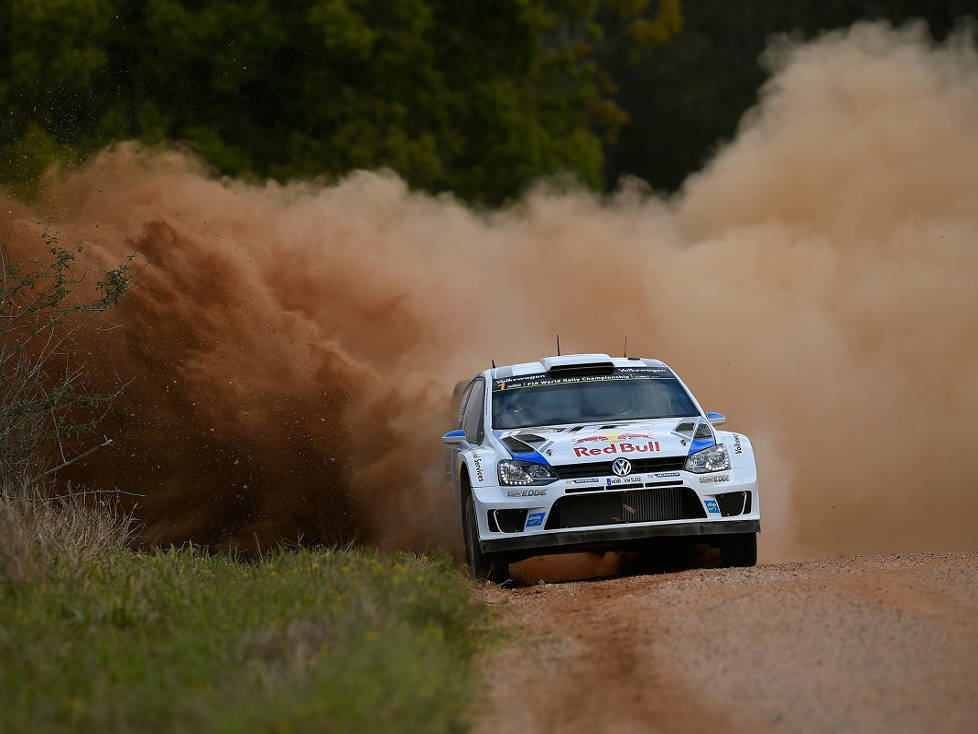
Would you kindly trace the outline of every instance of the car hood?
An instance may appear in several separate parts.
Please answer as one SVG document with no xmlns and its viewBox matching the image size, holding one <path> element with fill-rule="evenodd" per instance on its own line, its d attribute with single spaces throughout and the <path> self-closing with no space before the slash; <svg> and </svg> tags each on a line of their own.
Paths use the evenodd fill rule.
<svg viewBox="0 0 978 734">
<path fill-rule="evenodd" d="M 493 432 L 514 458 L 543 460 L 547 463 L 557 465 L 610 461 L 622 456 L 633 459 L 681 456 L 715 443 L 713 429 L 701 417 L 661 419 L 617 424 L 611 423 L 599 423 L 554 427 L 538 427 Z M 694 441 L 694 434 L 701 438 Z"/>
</svg>

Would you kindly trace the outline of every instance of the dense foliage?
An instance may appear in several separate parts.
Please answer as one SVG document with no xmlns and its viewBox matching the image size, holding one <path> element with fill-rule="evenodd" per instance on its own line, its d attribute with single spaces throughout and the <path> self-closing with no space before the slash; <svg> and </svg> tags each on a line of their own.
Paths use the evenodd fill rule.
<svg viewBox="0 0 978 734">
<path fill-rule="evenodd" d="M 935 39 L 942 39 L 978 15 L 978 7 L 973 0 L 811 0 L 788 2 L 781 0 L 755 0 L 733 3 L 723 0 L 688 0 L 682 3 L 683 27 L 668 43 L 649 47 L 637 58 L 608 45 L 597 61 L 618 85 L 617 101 L 630 118 L 620 131 L 617 144 L 606 149 L 606 180 L 611 185 L 626 173 L 643 179 L 659 190 L 675 190 L 688 175 L 699 170 L 721 143 L 732 138 L 742 115 L 756 103 L 759 89 L 770 72 L 762 56 L 773 36 L 785 35 L 798 40 L 810 39 L 830 30 L 847 28 L 860 20 L 885 20 L 896 26 L 918 21 L 924 22 Z"/>
<path fill-rule="evenodd" d="M 532 179 L 566 169 L 592 187 L 612 186 L 624 174 L 638 175 L 657 188 L 672 189 L 699 167 L 753 103 L 766 72 L 757 60 L 772 35 L 785 32 L 804 38 L 863 19 L 883 19 L 898 24 L 920 17 L 940 39 L 974 8 L 973 0 L 823 0 L 806 2 L 697 0 L 512 0 L 462 3 L 444 0 L 8 0 L 0 10 L 0 182 L 25 194 L 50 162 L 72 163 L 116 140 L 183 141 L 223 174 L 283 179 L 342 175 L 354 168 L 393 168 L 415 188 L 454 192 L 472 202 L 497 203 L 516 194 Z"/>
<path fill-rule="evenodd" d="M 636 27 L 635 46 L 666 38 L 677 17 L 637 0 L 507 0 L 490 3 L 461 3 L 447 0 L 59 0 L 13 0 L 0 10 L 0 103 L 0 179 L 28 184 L 50 160 L 72 161 L 112 141 L 134 138 L 149 142 L 184 140 L 223 173 L 285 178 L 340 174 L 355 168 L 391 167 L 415 186 L 431 190 L 451 190 L 473 201 L 499 201 L 539 176 L 568 168 L 593 187 L 602 184 L 602 136 L 612 136 L 625 117 L 610 99 L 592 58 L 602 30 L 595 22 L 599 6 L 618 16 L 628 16 Z"/>
</svg>

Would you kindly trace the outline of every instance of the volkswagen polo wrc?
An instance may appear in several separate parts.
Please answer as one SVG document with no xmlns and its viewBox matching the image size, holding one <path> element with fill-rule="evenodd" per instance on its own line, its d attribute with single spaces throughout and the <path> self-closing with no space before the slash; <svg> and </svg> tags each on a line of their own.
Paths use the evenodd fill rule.
<svg viewBox="0 0 978 734">
<path fill-rule="evenodd" d="M 503 582 L 512 562 L 536 555 L 588 549 L 639 549 L 662 537 L 684 537 L 718 547 L 725 566 L 750 566 L 756 563 L 756 536 L 760 529 L 756 468 L 751 444 L 746 435 L 715 429 L 726 421 L 722 414 L 705 412 L 676 373 L 660 360 L 581 354 L 543 358 L 539 361 L 489 369 L 477 374 L 460 393 L 457 428 L 442 437 L 452 450 L 448 466 L 460 504 L 466 559 L 474 576 Z"/>
</svg>

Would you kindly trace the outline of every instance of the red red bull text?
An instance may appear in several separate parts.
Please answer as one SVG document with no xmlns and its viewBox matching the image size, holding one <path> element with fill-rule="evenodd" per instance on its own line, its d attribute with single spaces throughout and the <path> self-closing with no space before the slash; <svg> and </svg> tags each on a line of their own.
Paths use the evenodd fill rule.
<svg viewBox="0 0 978 734">
<path fill-rule="evenodd" d="M 574 452 L 577 457 L 588 456 L 598 456 L 605 454 L 656 452 L 661 450 L 658 441 L 650 441 L 645 444 L 635 444 L 624 442 L 609 445 L 603 448 L 574 447 Z"/>
</svg>

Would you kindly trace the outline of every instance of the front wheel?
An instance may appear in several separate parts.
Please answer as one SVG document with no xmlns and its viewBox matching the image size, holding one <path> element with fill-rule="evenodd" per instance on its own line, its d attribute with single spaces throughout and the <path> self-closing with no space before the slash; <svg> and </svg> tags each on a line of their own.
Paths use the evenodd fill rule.
<svg viewBox="0 0 978 734">
<path fill-rule="evenodd" d="M 499 584 L 509 579 L 509 564 L 502 555 L 482 552 L 479 546 L 478 529 L 474 506 L 474 500 L 467 482 L 463 481 L 462 490 L 463 516 L 463 535 L 466 561 L 472 577 L 478 580 L 486 580 Z"/>
<path fill-rule="evenodd" d="M 722 562 L 724 567 L 752 567 L 756 565 L 757 559 L 757 533 L 750 533 L 732 534 L 723 537 L 719 544 Z"/>
</svg>

